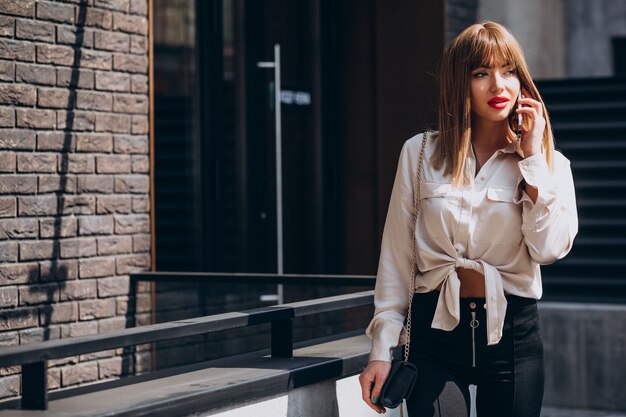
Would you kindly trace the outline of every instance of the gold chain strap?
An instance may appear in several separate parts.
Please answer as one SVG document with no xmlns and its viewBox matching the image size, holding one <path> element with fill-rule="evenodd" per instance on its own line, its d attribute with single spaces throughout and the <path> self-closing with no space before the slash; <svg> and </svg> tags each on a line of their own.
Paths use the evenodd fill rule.
<svg viewBox="0 0 626 417">
<path fill-rule="evenodd" d="M 404 361 L 408 363 L 411 337 L 411 322 L 412 302 L 415 291 L 415 279 L 417 271 L 417 252 L 415 232 L 420 208 L 420 193 L 421 175 L 426 143 L 428 136 L 428 132 L 424 131 L 423 138 L 419 158 L 418 167 L 413 180 L 414 199 L 413 200 L 413 219 L 412 226 L 410 229 L 410 237 L 412 244 L 412 263 L 411 280 L 409 292 L 409 299 L 406 329 L 406 342 L 404 348 Z"/>
</svg>

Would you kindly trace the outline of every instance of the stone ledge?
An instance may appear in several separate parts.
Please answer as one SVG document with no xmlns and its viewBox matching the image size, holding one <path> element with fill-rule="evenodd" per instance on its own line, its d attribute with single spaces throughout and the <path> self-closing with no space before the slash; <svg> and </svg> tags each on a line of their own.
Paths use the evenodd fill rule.
<svg viewBox="0 0 626 417">
<path fill-rule="evenodd" d="M 543 407 L 541 413 L 541 417 L 626 417 L 626 412 L 605 411 L 584 409 L 563 408 L 551 407 Z"/>
<path fill-rule="evenodd" d="M 278 396 L 293 389 L 332 379 L 342 378 L 359 373 L 367 361 L 370 345 L 369 339 L 364 335 L 347 337 L 294 350 L 294 359 L 272 358 L 255 354 L 245 354 L 203 363 L 173 370 L 152 373 L 147 375 L 65 391 L 51 393 L 48 411 L 38 411 L 7 409 L 0 411 L 0 417 L 97 417 L 132 416 L 149 415 L 154 417 L 178 415 L 182 416 L 201 412 L 208 413 L 213 409 L 238 405 L 244 393 L 246 401 Z"/>
<path fill-rule="evenodd" d="M 626 304 L 593 304 L 565 302 L 540 302 L 538 306 L 544 344 L 546 383 L 545 387 L 544 406 L 589 409 L 626 412 L 626 375 L 623 371 L 626 364 Z"/>
</svg>

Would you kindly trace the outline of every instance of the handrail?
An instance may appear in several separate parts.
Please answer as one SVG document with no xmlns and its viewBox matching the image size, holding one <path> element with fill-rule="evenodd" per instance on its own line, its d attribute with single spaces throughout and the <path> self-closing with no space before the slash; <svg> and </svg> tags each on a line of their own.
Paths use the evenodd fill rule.
<svg viewBox="0 0 626 417">
<path fill-rule="evenodd" d="M 61 339 L 4 348 L 0 352 L 0 367 L 31 363 L 123 347 L 215 332 L 260 324 L 273 322 L 371 304 L 373 300 L 373 291 L 355 293 L 247 310 L 174 321 L 164 323 L 148 325 L 92 335 Z"/>
<path fill-rule="evenodd" d="M 234 273 L 212 272 L 153 272 L 147 271 L 130 274 L 131 280 L 137 281 L 191 283 L 225 283 L 279 284 L 296 285 L 318 285 L 341 286 L 362 286 L 373 287 L 377 278 L 372 275 L 337 275 L 315 274 L 283 274 L 261 273 Z"/>
<path fill-rule="evenodd" d="M 0 352 L 0 367 L 22 365 L 22 396 L 21 403 L 22 409 L 47 409 L 47 360 L 128 346 L 208 333 L 271 322 L 271 357 L 293 358 L 293 318 L 373 304 L 373 290 L 260 308 L 238 312 L 215 315 L 144 326 L 88 336 L 57 340 L 6 348 Z"/>
</svg>

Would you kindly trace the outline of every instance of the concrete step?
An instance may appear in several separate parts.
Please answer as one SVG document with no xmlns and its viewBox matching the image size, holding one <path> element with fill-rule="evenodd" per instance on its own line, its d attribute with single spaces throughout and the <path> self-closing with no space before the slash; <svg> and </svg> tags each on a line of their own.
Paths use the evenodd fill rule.
<svg viewBox="0 0 626 417">
<path fill-rule="evenodd" d="M 563 103 L 582 102 L 588 103 L 593 102 L 597 102 L 622 101 L 626 90 L 626 77 L 607 77 L 605 78 L 571 79 L 565 80 L 550 80 L 538 81 L 537 85 L 541 94 L 548 105 L 554 105 Z"/>
<path fill-rule="evenodd" d="M 622 411 L 608 411 L 598 410 L 580 409 L 568 408 L 552 407 L 544 406 L 541 413 L 541 417 L 626 417 L 626 410 Z"/>
</svg>

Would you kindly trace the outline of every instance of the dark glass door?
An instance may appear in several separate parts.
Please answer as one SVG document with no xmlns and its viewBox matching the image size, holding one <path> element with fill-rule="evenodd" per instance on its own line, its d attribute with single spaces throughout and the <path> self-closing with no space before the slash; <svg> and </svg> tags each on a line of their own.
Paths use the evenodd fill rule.
<svg viewBox="0 0 626 417">
<path fill-rule="evenodd" d="M 277 270 L 276 171 L 275 145 L 276 135 L 273 69 L 259 68 L 258 62 L 274 61 L 274 45 L 280 45 L 281 68 L 283 245 L 284 271 L 295 273 L 339 272 L 340 264 L 338 220 L 341 210 L 338 189 L 341 180 L 337 177 L 340 145 L 334 134 L 338 129 L 332 118 L 333 106 L 337 101 L 331 88 L 336 81 L 332 67 L 333 53 L 331 30 L 333 26 L 332 10 L 320 0 L 299 1 L 279 0 L 224 0 L 224 54 L 225 116 L 223 157 L 227 159 L 220 170 L 221 206 L 229 209 L 221 216 L 233 221 L 220 223 L 224 246 L 218 249 L 224 254 L 219 257 L 223 270 L 273 272 Z"/>
<path fill-rule="evenodd" d="M 290 273 L 314 273 L 341 272 L 341 182 L 339 164 L 342 148 L 336 133 L 338 129 L 334 34 L 334 14 L 332 2 L 324 0 L 155 0 L 155 11 L 155 34 L 160 31 L 167 35 L 155 36 L 156 174 L 157 270 L 237 271 L 276 272 L 276 200 L 274 99 L 273 71 L 257 67 L 258 61 L 272 61 L 275 43 L 281 47 L 284 271 Z"/>
<path fill-rule="evenodd" d="M 321 6 L 319 1 L 260 0 L 244 2 L 247 83 L 246 100 L 247 115 L 246 119 L 247 131 L 246 135 L 248 180 L 247 191 L 249 204 L 246 208 L 247 212 L 248 270 L 276 271 L 276 203 L 274 93 L 273 71 L 257 68 L 257 62 L 274 60 L 274 45 L 280 45 L 281 77 L 283 192 L 283 235 L 284 271 L 293 273 L 322 272 L 329 269 L 324 242 L 327 231 L 324 220 L 324 202 L 330 197 L 324 185 L 325 166 L 323 129 L 326 122 L 322 110 L 322 96 L 331 92 L 323 91 L 322 63 L 325 57 L 320 34 L 325 28 L 321 19 Z"/>
<path fill-rule="evenodd" d="M 155 147 L 154 153 L 155 167 L 155 216 L 156 260 L 157 270 L 164 271 L 178 270 L 183 271 L 201 270 L 202 266 L 203 239 L 202 232 L 202 208 L 201 191 L 205 185 L 199 172 L 202 165 L 201 157 L 200 122 L 197 109 L 198 63 L 199 50 L 196 38 L 197 15 L 194 0 L 154 0 L 154 67 Z"/>
</svg>

